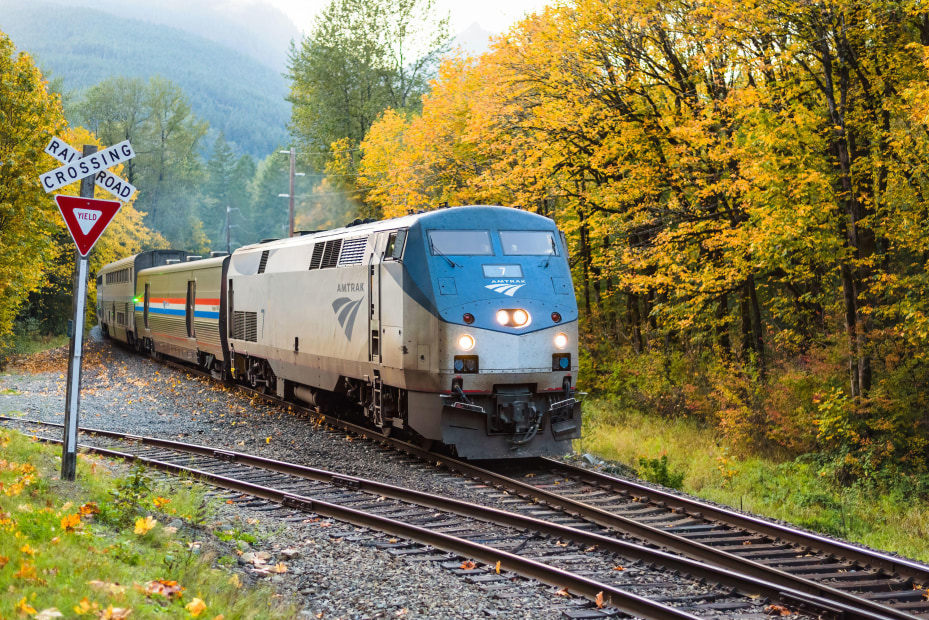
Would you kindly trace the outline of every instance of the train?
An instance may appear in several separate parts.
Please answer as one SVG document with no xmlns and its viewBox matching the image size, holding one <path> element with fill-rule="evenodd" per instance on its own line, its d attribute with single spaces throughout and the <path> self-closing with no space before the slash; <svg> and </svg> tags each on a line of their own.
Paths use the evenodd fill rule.
<svg viewBox="0 0 929 620">
<path fill-rule="evenodd" d="M 397 433 L 470 460 L 555 456 L 571 453 L 571 441 L 581 435 L 581 406 L 576 386 L 578 366 L 578 315 L 565 238 L 549 218 L 515 208 L 475 205 L 442 208 L 379 221 L 356 221 L 345 227 L 247 245 L 227 255 L 204 258 L 174 249 L 144 252 L 106 265 L 97 272 L 97 315 L 102 334 L 155 357 L 168 357 L 201 367 L 220 379 L 239 382 L 326 411 L 362 416 L 385 434 Z"/>
</svg>

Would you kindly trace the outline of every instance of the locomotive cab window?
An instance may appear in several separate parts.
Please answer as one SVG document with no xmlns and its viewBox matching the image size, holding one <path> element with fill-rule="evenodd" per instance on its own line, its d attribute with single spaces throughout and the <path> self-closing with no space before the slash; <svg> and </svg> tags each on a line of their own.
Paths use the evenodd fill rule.
<svg viewBox="0 0 929 620">
<path fill-rule="evenodd" d="M 554 234 L 549 231 L 500 231 L 499 233 L 504 255 L 522 255 L 545 256 L 558 255 Z"/>
<path fill-rule="evenodd" d="M 485 255 L 493 255 L 494 253 L 491 243 L 489 232 L 485 230 L 433 230 L 428 232 L 430 250 L 433 256 L 453 255 L 458 256 Z"/>
<path fill-rule="evenodd" d="M 384 258 L 390 260 L 400 260 L 402 256 L 407 230 L 405 229 L 397 231 L 390 232 L 384 254 Z"/>
</svg>

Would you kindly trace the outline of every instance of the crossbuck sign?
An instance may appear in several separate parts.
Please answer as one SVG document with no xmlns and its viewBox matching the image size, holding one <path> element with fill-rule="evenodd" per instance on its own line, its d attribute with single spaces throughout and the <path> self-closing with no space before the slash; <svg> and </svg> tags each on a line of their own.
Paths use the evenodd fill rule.
<svg viewBox="0 0 929 620">
<path fill-rule="evenodd" d="M 94 184 L 83 182 L 79 196 L 56 195 L 55 199 L 78 250 L 79 257 L 76 261 L 73 331 L 71 343 L 66 396 L 61 479 L 74 482 L 76 471 L 76 442 L 78 422 L 81 366 L 86 292 L 89 262 L 87 256 L 110 222 L 122 206 L 122 202 L 94 199 Z M 88 180 L 93 177 L 94 182 L 123 201 L 129 201 L 136 192 L 136 188 L 106 169 L 135 157 L 130 141 L 125 141 L 98 152 L 95 147 L 85 147 L 86 157 L 59 138 L 53 138 L 44 151 L 61 162 L 62 166 L 40 176 L 42 187 L 48 193 L 74 182 Z"/>
<path fill-rule="evenodd" d="M 44 151 L 66 165 L 60 167 L 40 176 L 41 183 L 46 192 L 53 191 L 92 174 L 97 185 L 110 192 L 124 202 L 130 201 L 136 191 L 135 187 L 106 169 L 136 156 L 128 140 L 83 158 L 81 153 L 56 136 L 51 141 Z"/>
</svg>

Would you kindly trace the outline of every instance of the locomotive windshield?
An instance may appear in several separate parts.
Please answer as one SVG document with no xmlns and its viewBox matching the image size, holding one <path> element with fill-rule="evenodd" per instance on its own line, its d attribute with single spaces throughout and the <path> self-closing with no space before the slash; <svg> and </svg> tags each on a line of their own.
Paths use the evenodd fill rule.
<svg viewBox="0 0 929 620">
<path fill-rule="evenodd" d="M 504 255 L 558 255 L 553 233 L 549 231 L 501 231 L 499 232 Z"/>
<path fill-rule="evenodd" d="M 435 230 L 428 231 L 431 253 L 435 256 L 453 255 L 458 256 L 481 255 L 493 255 L 494 251 L 491 244 L 489 232 L 485 230 Z"/>
</svg>

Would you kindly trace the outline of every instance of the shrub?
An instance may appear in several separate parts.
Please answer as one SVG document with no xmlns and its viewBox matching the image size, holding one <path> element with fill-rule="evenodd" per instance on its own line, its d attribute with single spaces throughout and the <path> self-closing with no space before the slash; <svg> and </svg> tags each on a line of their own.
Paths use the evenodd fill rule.
<svg viewBox="0 0 929 620">
<path fill-rule="evenodd" d="M 639 476 L 646 480 L 663 486 L 680 490 L 683 489 L 683 484 L 685 476 L 684 472 L 672 472 L 668 466 L 668 458 L 666 454 L 656 459 L 650 459 L 643 456 L 638 459 L 639 471 Z"/>
</svg>

